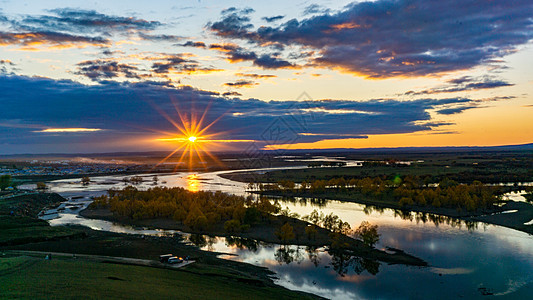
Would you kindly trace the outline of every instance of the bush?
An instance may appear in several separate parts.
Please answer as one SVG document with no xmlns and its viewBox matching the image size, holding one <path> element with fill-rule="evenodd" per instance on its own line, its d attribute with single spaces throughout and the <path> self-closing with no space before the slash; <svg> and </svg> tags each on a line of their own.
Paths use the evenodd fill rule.
<svg viewBox="0 0 533 300">
<path fill-rule="evenodd" d="M 226 233 L 236 233 L 240 232 L 241 228 L 241 225 L 239 221 L 234 219 L 227 221 L 224 224 L 224 229 Z"/>
<path fill-rule="evenodd" d="M 252 225 L 256 223 L 260 220 L 261 214 L 259 210 L 257 208 L 253 207 L 248 207 L 250 208 L 247 208 L 243 219 L 243 223 L 246 224 Z"/>
</svg>

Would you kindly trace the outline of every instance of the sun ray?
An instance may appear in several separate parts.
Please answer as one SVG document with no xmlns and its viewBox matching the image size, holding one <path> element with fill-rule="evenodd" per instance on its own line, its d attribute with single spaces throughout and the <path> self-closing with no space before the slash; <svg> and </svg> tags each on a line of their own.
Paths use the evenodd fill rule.
<svg viewBox="0 0 533 300">
<path fill-rule="evenodd" d="M 170 99 L 177 115 L 177 119 L 172 119 L 167 112 L 162 111 L 159 107 L 155 109 L 179 131 L 173 134 L 165 133 L 165 137 L 158 138 L 156 141 L 163 142 L 177 143 L 176 148 L 156 165 L 157 166 L 168 160 L 173 156 L 180 156 L 174 168 L 174 172 L 178 170 L 184 163 L 188 164 L 188 168 L 191 172 L 193 169 L 202 168 L 207 169 L 212 164 L 219 166 L 225 165 L 212 153 L 208 150 L 215 147 L 219 150 L 218 143 L 231 142 L 242 142 L 238 140 L 228 140 L 220 139 L 220 135 L 224 135 L 229 131 L 217 132 L 213 131 L 214 125 L 224 117 L 227 113 L 231 111 L 231 108 L 214 119 L 210 119 L 209 111 L 213 103 L 212 99 L 202 111 L 195 106 L 195 101 L 190 101 L 190 111 L 185 111 L 178 101 L 171 95 Z"/>
</svg>

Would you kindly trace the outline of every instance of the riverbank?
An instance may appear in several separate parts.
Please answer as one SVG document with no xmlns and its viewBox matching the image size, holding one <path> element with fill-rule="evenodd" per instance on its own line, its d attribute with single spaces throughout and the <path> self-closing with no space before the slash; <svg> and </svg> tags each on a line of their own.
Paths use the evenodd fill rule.
<svg viewBox="0 0 533 300">
<path fill-rule="evenodd" d="M 308 293 L 293 291 L 275 284 L 272 279 L 273 273 L 266 268 L 217 258 L 218 253 L 203 251 L 182 241 L 181 236 L 158 237 L 120 234 L 93 230 L 82 226 L 50 226 L 46 221 L 37 219 L 38 212 L 48 206 L 53 206 L 67 200 L 56 194 L 39 193 L 20 197 L 0 199 L 0 212 L 9 214 L 0 214 L 0 277 L 9 289 L 0 291 L 0 298 L 40 298 L 44 289 L 51 296 L 61 298 L 80 298 L 102 297 L 102 288 L 105 288 L 105 296 L 111 298 L 124 297 L 124 291 L 128 291 L 128 298 L 142 297 L 157 298 L 174 298 L 179 294 L 196 295 L 208 299 L 217 299 L 222 290 L 227 298 L 236 299 L 300 299 L 323 299 Z M 167 270 L 159 268 L 157 260 L 160 254 L 170 253 L 195 260 L 195 264 L 186 266 L 179 270 Z M 53 255 L 54 260 L 44 260 L 45 255 L 31 255 L 18 252 L 9 252 L 13 250 L 39 251 L 45 253 L 67 253 L 71 255 Z M 131 265 L 131 261 L 140 260 L 154 262 L 145 266 Z M 110 258 L 98 260 L 86 259 L 84 255 L 94 255 Z M 135 292 L 139 286 L 143 287 L 141 291 Z"/>
<path fill-rule="evenodd" d="M 288 244 L 313 247 L 332 246 L 333 241 L 330 231 L 320 227 L 316 227 L 316 233 L 311 237 L 305 233 L 305 229 L 311 224 L 301 220 L 284 216 L 273 216 L 268 220 L 257 224 L 253 226 L 248 230 L 243 232 L 229 234 L 225 232 L 222 223 L 207 231 L 196 231 L 170 219 L 151 219 L 134 221 L 130 219 L 117 217 L 107 208 L 89 208 L 80 212 L 81 216 L 88 218 L 105 220 L 133 226 L 163 229 L 168 230 L 177 230 L 197 234 L 213 236 L 236 237 L 275 244 L 281 243 L 275 232 L 285 224 L 290 224 L 294 232 L 294 237 L 285 242 Z M 428 266 L 427 262 L 406 253 L 398 250 L 386 252 L 365 245 L 360 241 L 343 235 L 340 240 L 344 245 L 343 250 L 350 251 L 352 255 L 371 260 L 376 260 L 391 264 L 402 264 L 416 266 Z"/>
<path fill-rule="evenodd" d="M 193 264 L 177 269 L 156 268 L 128 263 L 131 259 L 123 258 L 126 263 L 107 260 L 99 261 L 83 255 L 73 256 L 52 255 L 52 259 L 45 259 L 43 254 L 26 252 L 21 254 L 6 252 L 0 259 L 0 275 L 6 288 L 0 292 L 0 297 L 10 299 L 20 298 L 29 299 L 42 298 L 44 290 L 48 296 L 59 299 L 94 298 L 163 299 L 176 299 L 187 298 L 192 296 L 204 299 L 297 299 L 324 299 L 308 293 L 292 291 L 267 281 L 255 279 L 244 273 L 239 273 L 222 268 Z"/>
</svg>

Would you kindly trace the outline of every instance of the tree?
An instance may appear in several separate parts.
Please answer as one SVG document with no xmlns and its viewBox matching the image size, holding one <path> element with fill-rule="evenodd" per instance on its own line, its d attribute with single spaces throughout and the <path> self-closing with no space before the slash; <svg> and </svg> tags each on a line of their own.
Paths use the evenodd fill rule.
<svg viewBox="0 0 533 300">
<path fill-rule="evenodd" d="M 290 240 L 294 239 L 295 236 L 294 233 L 293 227 L 287 222 L 280 228 L 275 232 L 275 234 L 281 242 L 285 244 Z"/>
<path fill-rule="evenodd" d="M 0 177 L 0 190 L 5 190 L 6 188 L 10 187 L 12 183 L 12 179 L 11 175 L 3 175 L 1 176 Z"/>
<path fill-rule="evenodd" d="M 355 236 L 361 240 L 365 245 L 372 247 L 379 241 L 379 235 L 377 230 L 378 226 L 376 225 L 372 225 L 368 222 L 367 221 L 363 221 L 360 226 L 359 226 L 355 232 Z"/>
<path fill-rule="evenodd" d="M 305 234 L 306 234 L 308 239 L 311 240 L 316 240 L 317 230 L 314 225 L 307 225 L 305 229 Z"/>
<path fill-rule="evenodd" d="M 226 233 L 236 233 L 240 232 L 241 226 L 240 222 L 238 220 L 232 219 L 233 220 L 229 220 L 224 223 L 224 229 Z"/>
<path fill-rule="evenodd" d="M 37 190 L 45 190 L 47 187 L 45 183 L 43 182 L 37 182 L 36 187 L 37 185 Z"/>
<path fill-rule="evenodd" d="M 81 183 L 84 185 L 86 185 L 90 183 L 90 178 L 88 176 L 84 176 L 81 180 Z"/>
</svg>

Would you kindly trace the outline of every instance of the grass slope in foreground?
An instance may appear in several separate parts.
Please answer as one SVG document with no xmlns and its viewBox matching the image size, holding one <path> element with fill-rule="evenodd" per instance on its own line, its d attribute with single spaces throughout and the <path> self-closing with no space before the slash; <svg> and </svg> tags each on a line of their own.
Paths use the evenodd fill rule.
<svg viewBox="0 0 533 300">
<path fill-rule="evenodd" d="M 0 258 L 0 281 L 2 288 L 0 292 L 0 298 L 7 299 L 23 298 L 28 299 L 60 298 L 67 299 L 184 299 L 312 299 L 319 298 L 273 286 L 256 286 L 240 281 L 240 277 L 230 274 L 218 274 L 210 273 L 192 266 L 184 267 L 188 270 L 171 270 L 146 267 L 92 262 L 81 259 L 55 258 L 51 260 L 26 256 Z"/>
</svg>

